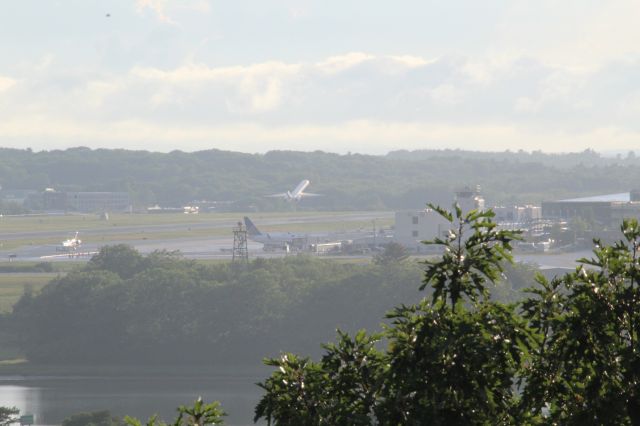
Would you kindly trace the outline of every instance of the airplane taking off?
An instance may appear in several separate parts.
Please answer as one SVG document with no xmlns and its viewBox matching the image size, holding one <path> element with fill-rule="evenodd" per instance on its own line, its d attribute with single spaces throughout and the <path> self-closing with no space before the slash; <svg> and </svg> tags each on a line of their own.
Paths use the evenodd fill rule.
<svg viewBox="0 0 640 426">
<path fill-rule="evenodd" d="M 76 231 L 74 237 L 68 239 L 63 241 L 58 245 L 54 248 L 57 252 L 61 252 L 61 254 L 56 254 L 46 255 L 40 256 L 40 259 L 53 259 L 66 257 L 73 258 L 84 256 L 88 257 L 93 255 L 98 254 L 98 251 L 86 251 L 82 252 L 78 250 L 82 247 L 82 240 L 78 239 L 79 232 Z"/>
<path fill-rule="evenodd" d="M 78 238 L 79 232 L 76 231 L 75 236 L 72 238 L 62 241 L 61 245 L 61 249 L 67 251 L 74 251 L 81 247 L 82 241 Z"/>
<path fill-rule="evenodd" d="M 288 232 L 266 233 L 261 232 L 248 217 L 244 217 L 244 221 L 249 239 L 264 245 L 264 249 L 265 251 L 277 249 L 287 249 L 295 245 L 296 242 L 304 241 L 308 238 L 308 234 L 295 234 Z"/>
<path fill-rule="evenodd" d="M 309 180 L 305 179 L 298 184 L 293 191 L 288 191 L 285 193 L 281 193 L 269 195 L 265 197 L 270 197 L 283 198 L 288 201 L 300 201 L 304 197 L 308 197 L 321 196 L 321 194 L 307 193 L 303 191 L 309 186 L 310 182 Z"/>
</svg>

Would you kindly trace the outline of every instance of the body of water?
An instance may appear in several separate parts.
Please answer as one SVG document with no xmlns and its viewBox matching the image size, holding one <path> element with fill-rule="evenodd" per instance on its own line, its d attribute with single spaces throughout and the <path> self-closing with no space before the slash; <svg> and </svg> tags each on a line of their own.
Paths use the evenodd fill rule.
<svg viewBox="0 0 640 426">
<path fill-rule="evenodd" d="M 63 419 L 75 413 L 103 410 L 109 410 L 113 416 L 120 417 L 127 415 L 145 420 L 152 415 L 157 414 L 165 421 L 170 422 L 174 420 L 177 406 L 189 404 L 201 395 L 206 402 L 218 400 L 229 415 L 226 419 L 226 424 L 236 426 L 253 424 L 253 410 L 263 392 L 254 383 L 266 379 L 269 369 L 261 372 L 237 371 L 204 375 L 192 374 L 182 376 L 170 374 L 138 375 L 134 374 L 100 375 L 70 375 L 0 376 L 0 405 L 19 407 L 21 414 L 35 414 L 36 424 L 45 425 L 60 424 Z"/>
<path fill-rule="evenodd" d="M 545 253 L 537 254 L 532 254 L 516 253 L 513 259 L 517 262 L 523 262 L 539 266 L 543 269 L 554 268 L 568 268 L 572 269 L 579 265 L 576 259 L 585 258 L 590 258 L 594 256 L 592 250 L 583 250 L 579 251 L 564 253 L 557 253 L 549 254 Z"/>
</svg>

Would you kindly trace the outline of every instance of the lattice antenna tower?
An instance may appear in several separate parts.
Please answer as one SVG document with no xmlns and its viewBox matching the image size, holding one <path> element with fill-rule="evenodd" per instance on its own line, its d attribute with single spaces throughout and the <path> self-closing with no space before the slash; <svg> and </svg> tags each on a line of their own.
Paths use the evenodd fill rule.
<svg viewBox="0 0 640 426">
<path fill-rule="evenodd" d="M 234 240 L 233 244 L 232 257 L 232 264 L 248 264 L 248 252 L 247 235 L 247 231 L 242 222 L 238 222 L 236 227 L 233 228 Z"/>
</svg>

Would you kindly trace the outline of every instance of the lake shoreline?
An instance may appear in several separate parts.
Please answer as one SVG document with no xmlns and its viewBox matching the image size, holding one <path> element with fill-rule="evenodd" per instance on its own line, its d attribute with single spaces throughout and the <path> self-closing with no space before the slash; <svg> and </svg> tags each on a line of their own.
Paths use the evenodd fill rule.
<svg viewBox="0 0 640 426">
<path fill-rule="evenodd" d="M 192 377 L 238 375 L 239 369 L 249 376 L 262 375 L 266 378 L 272 368 L 261 364 L 191 364 L 187 365 L 181 364 L 144 365 L 139 364 L 34 364 L 26 362 L 24 363 L 0 365 L 0 382 L 3 382 L 5 377 L 21 376 L 26 378 L 31 377 L 94 377 L 98 376 L 117 377 L 121 376 L 130 377 L 152 377 L 156 376 L 171 377 Z"/>
</svg>

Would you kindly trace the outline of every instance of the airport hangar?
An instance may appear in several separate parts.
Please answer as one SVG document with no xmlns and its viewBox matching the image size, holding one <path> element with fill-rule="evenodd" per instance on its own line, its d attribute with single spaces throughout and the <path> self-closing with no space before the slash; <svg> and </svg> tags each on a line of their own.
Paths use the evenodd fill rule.
<svg viewBox="0 0 640 426">
<path fill-rule="evenodd" d="M 640 219 L 640 189 L 629 192 L 594 196 L 553 201 L 542 202 L 542 216 L 544 219 L 561 220 L 569 220 L 574 218 L 578 218 L 595 222 L 605 227 L 610 227 L 617 228 L 622 222 L 623 218 L 635 217 Z"/>
</svg>

